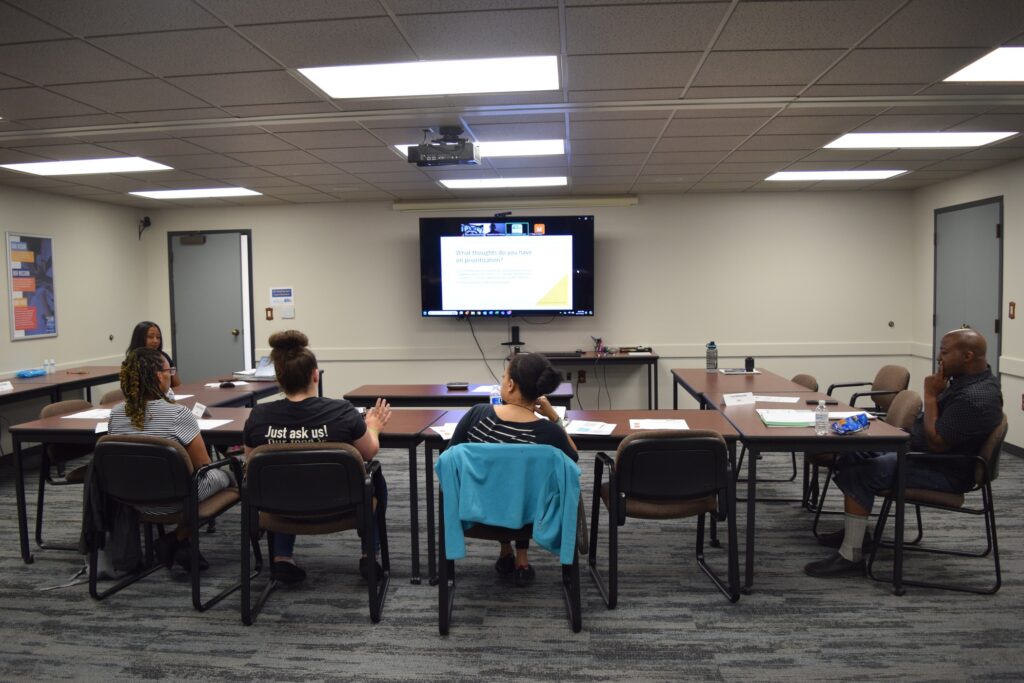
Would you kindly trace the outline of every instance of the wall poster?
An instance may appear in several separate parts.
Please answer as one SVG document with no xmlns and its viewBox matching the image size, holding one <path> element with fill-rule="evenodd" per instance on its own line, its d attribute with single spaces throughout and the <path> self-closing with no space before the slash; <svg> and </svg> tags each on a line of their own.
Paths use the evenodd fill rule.
<svg viewBox="0 0 1024 683">
<path fill-rule="evenodd" d="M 9 307 L 11 335 L 11 341 L 57 336 L 53 270 L 53 238 L 12 233 L 8 232 L 6 236 L 6 245 L 9 291 L 11 295 Z"/>
</svg>

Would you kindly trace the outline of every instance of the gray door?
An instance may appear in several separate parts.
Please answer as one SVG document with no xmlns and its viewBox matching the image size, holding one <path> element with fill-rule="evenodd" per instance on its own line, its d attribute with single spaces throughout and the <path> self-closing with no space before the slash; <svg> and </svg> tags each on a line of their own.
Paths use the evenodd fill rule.
<svg viewBox="0 0 1024 683">
<path fill-rule="evenodd" d="M 227 377 L 234 371 L 252 367 L 252 328 L 249 231 L 227 232 L 172 233 L 168 235 L 171 280 L 172 336 L 175 358 L 183 383 L 221 376 Z"/>
<path fill-rule="evenodd" d="M 934 350 L 936 355 L 942 335 L 951 330 L 966 326 L 977 330 L 985 336 L 988 342 L 988 359 L 994 373 L 998 373 L 998 361 L 1001 344 L 1000 314 L 1001 308 L 1002 198 L 995 198 L 971 204 L 940 209 L 935 212 L 935 313 Z"/>
</svg>

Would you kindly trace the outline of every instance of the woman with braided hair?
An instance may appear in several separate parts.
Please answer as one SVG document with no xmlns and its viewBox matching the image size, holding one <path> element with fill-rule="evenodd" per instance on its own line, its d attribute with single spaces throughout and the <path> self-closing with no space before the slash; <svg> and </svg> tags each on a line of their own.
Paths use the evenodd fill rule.
<svg viewBox="0 0 1024 683">
<path fill-rule="evenodd" d="M 112 408 L 108 428 L 110 434 L 143 434 L 176 440 L 184 447 L 195 471 L 211 462 L 195 416 L 184 406 L 174 403 L 167 398 L 172 369 L 163 352 L 153 348 L 141 347 L 130 350 L 122 364 L 119 382 L 126 399 Z M 161 536 L 156 543 L 157 557 L 169 569 L 175 560 L 189 570 L 189 530 L 182 524 L 173 532 Z M 222 469 L 212 469 L 198 482 L 198 493 L 200 502 L 232 484 L 230 475 Z M 146 508 L 146 513 L 177 512 L 178 508 Z M 208 568 L 208 563 L 200 556 L 200 569 Z"/>
</svg>

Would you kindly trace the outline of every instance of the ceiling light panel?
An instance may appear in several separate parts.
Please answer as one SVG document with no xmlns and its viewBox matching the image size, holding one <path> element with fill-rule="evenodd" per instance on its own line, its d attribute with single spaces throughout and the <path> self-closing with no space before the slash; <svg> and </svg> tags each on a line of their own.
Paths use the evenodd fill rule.
<svg viewBox="0 0 1024 683">
<path fill-rule="evenodd" d="M 478 142 L 474 144 L 480 148 L 480 157 L 503 157 L 561 155 L 565 154 L 564 139 L 548 140 L 501 141 L 491 142 Z M 409 146 L 415 147 L 418 143 L 395 145 L 395 149 L 403 156 L 407 156 Z"/>
<path fill-rule="evenodd" d="M 998 48 L 953 74 L 944 80 L 948 82 L 1024 82 L 1024 47 L 1006 47 Z"/>
<path fill-rule="evenodd" d="M 853 133 L 844 135 L 824 147 L 831 149 L 868 149 L 947 148 L 978 147 L 1002 140 L 1017 134 L 1014 130 L 1009 132 L 921 132 L 899 133 Z"/>
<path fill-rule="evenodd" d="M 172 170 L 172 167 L 161 164 L 139 157 L 121 157 L 117 158 L 91 159 L 64 161 L 38 162 L 0 165 L 1 168 L 44 176 L 75 175 L 167 170 Z"/>
<path fill-rule="evenodd" d="M 461 179 L 440 179 L 441 184 L 450 189 L 482 189 L 563 186 L 567 185 L 567 176 L 555 176 L 549 177 L 505 178 Z"/>
<path fill-rule="evenodd" d="M 218 188 L 148 191 L 136 191 L 129 194 L 154 199 L 181 199 L 227 197 L 244 196 L 257 196 L 263 193 L 240 187 L 231 187 L 227 188 Z"/>
<path fill-rule="evenodd" d="M 832 181 L 855 180 L 882 180 L 906 173 L 906 170 L 849 170 L 845 171 L 790 171 L 778 172 L 764 179 L 767 181 Z"/>
<path fill-rule="evenodd" d="M 306 68 L 298 69 L 300 73 L 331 97 L 338 99 L 423 96 L 499 92 L 545 91 L 559 89 L 557 56 L 526 57 L 426 61 L 399 63 Z"/>
</svg>

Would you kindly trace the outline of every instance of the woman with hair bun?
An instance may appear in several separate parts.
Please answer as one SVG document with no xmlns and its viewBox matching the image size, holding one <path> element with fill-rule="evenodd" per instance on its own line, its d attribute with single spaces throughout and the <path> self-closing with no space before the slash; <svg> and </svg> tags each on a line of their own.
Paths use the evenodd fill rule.
<svg viewBox="0 0 1024 683">
<path fill-rule="evenodd" d="M 565 431 L 563 423 L 545 395 L 559 387 L 561 377 L 544 356 L 537 354 L 517 354 L 509 363 L 501 380 L 500 391 L 504 405 L 478 404 L 466 413 L 455 429 L 450 444 L 469 443 L 534 443 L 556 446 L 574 461 L 578 460 L 575 444 Z M 514 554 L 511 543 L 503 541 L 495 567 L 499 575 L 512 577 L 518 587 L 534 582 L 535 571 L 528 561 L 529 540 L 521 542 L 517 540 Z M 545 419 L 539 419 L 535 413 L 543 415 Z"/>
<path fill-rule="evenodd" d="M 379 450 L 378 435 L 390 418 L 391 408 L 385 400 L 378 399 L 375 406 L 366 411 L 365 420 L 349 401 L 318 397 L 318 386 L 320 378 L 316 357 L 309 349 L 307 336 L 295 329 L 271 334 L 269 342 L 277 380 L 285 395 L 284 399 L 257 405 L 251 412 L 244 428 L 244 444 L 247 457 L 255 447 L 266 444 L 305 442 L 340 442 L 352 444 L 366 462 L 372 460 Z M 271 563 L 271 579 L 286 584 L 299 583 L 307 573 L 295 563 L 293 556 L 295 536 L 276 532 L 273 536 L 273 555 Z M 373 477 L 375 505 L 383 513 L 386 506 L 388 488 L 379 469 Z M 368 576 L 369 560 L 365 555 L 360 559 L 359 570 L 364 579 Z M 377 565 L 377 577 L 382 576 L 382 569 Z M 310 435 L 306 437 L 295 437 L 299 433 Z"/>
<path fill-rule="evenodd" d="M 169 387 L 173 388 L 180 385 L 181 381 L 177 374 L 176 366 L 172 358 L 163 349 L 161 328 L 153 321 L 140 321 L 133 330 L 129 346 L 127 350 L 129 352 L 137 348 L 149 348 L 159 351 L 167 361 L 171 370 Z"/>
<path fill-rule="evenodd" d="M 188 408 L 174 402 L 167 397 L 172 376 L 172 367 L 163 353 L 157 349 L 145 346 L 129 350 L 120 370 L 120 383 L 125 399 L 111 409 L 108 427 L 108 434 L 141 434 L 177 440 L 186 449 L 194 471 L 211 463 L 211 461 L 196 418 Z M 175 560 L 186 569 L 190 569 L 189 531 L 187 526 L 181 525 L 172 533 L 165 534 L 157 540 L 155 549 L 159 560 L 169 569 Z M 199 500 L 203 501 L 233 483 L 230 475 L 222 469 L 213 469 L 206 472 L 198 485 Z M 176 512 L 181 508 L 146 508 L 146 512 L 157 513 Z M 199 559 L 200 569 L 209 568 L 206 560 L 200 555 Z"/>
</svg>

